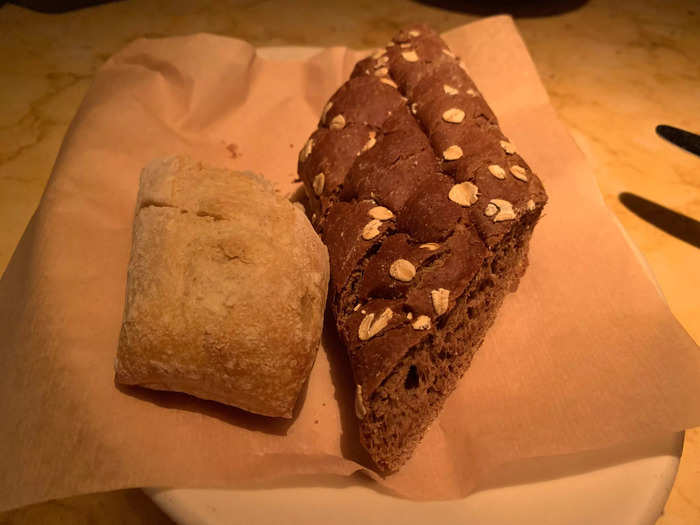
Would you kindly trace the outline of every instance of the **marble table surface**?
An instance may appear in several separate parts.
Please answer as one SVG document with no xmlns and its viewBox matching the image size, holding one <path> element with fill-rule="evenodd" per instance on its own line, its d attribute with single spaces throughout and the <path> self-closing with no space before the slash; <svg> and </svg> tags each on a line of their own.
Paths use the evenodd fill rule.
<svg viewBox="0 0 700 525">
<path fill-rule="evenodd" d="M 110 3 L 60 14 L 46 14 L 5 3 L 0 9 L 0 272 L 4 270 L 23 231 L 37 205 L 68 126 L 98 67 L 113 53 L 135 38 L 177 35 L 203 31 L 238 37 L 259 45 L 344 45 L 361 49 L 382 45 L 398 27 L 418 20 L 444 31 L 488 14 L 512 11 L 555 107 L 593 167 L 602 195 L 650 264 L 674 314 L 696 341 L 700 341 L 700 250 L 638 217 L 621 203 L 620 193 L 632 193 L 690 218 L 700 219 L 700 159 L 656 137 L 655 125 L 665 123 L 700 132 L 700 4 L 695 0 L 575 0 L 539 2 L 493 2 L 434 0 L 427 2 L 348 0 L 329 2 L 270 0 L 227 1 L 145 0 Z M 0 524 L 119 523 L 171 523 L 166 517 L 137 489 L 58 500 L 0 514 Z M 676 481 L 658 525 L 700 523 L 700 430 L 688 430 Z M 697 225 L 656 210 L 655 219 L 687 224 L 685 232 L 698 240 Z"/>
</svg>

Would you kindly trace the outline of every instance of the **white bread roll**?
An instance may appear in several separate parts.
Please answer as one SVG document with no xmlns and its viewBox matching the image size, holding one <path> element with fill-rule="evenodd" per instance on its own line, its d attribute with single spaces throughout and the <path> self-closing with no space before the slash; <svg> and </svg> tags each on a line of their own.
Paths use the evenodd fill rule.
<svg viewBox="0 0 700 525">
<path fill-rule="evenodd" d="M 125 310 L 115 366 L 117 383 L 177 391 L 217 401 L 267 416 L 292 417 L 295 403 L 314 362 L 321 335 L 329 274 L 327 251 L 302 211 L 275 193 L 265 180 L 255 175 L 210 168 L 183 156 L 150 163 L 142 172 L 133 230 L 132 252 L 128 270 Z"/>
</svg>

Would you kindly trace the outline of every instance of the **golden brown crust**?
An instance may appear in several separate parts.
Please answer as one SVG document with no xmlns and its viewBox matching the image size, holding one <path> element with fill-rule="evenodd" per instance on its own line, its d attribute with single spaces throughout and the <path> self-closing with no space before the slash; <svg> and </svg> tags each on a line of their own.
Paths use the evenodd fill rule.
<svg viewBox="0 0 700 525">
<path fill-rule="evenodd" d="M 320 340 L 329 272 L 327 252 L 301 210 L 274 194 L 264 180 L 257 176 L 207 168 L 182 156 L 152 163 L 143 170 L 134 225 L 132 253 L 128 272 L 126 302 L 115 367 L 117 382 L 158 389 L 180 391 L 270 416 L 291 417 L 296 400 L 312 366 Z"/>
</svg>

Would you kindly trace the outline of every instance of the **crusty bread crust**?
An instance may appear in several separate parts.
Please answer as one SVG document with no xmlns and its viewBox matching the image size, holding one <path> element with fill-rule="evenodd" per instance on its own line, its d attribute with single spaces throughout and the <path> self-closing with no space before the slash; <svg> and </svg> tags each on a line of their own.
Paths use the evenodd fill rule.
<svg viewBox="0 0 700 525">
<path fill-rule="evenodd" d="M 134 223 L 132 250 L 128 271 L 125 309 L 115 368 L 118 383 L 182 392 L 236 406 L 259 414 L 289 418 L 313 364 L 320 340 L 329 272 L 327 252 L 302 211 L 274 193 L 265 181 L 256 175 L 209 168 L 182 156 L 154 162 L 143 170 Z"/>
</svg>

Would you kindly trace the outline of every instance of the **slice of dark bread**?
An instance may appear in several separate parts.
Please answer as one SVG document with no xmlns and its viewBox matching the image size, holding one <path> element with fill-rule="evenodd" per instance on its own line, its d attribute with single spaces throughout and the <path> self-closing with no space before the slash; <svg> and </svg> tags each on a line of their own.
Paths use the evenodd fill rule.
<svg viewBox="0 0 700 525">
<path fill-rule="evenodd" d="M 357 390 L 356 409 L 362 442 L 381 473 L 396 471 L 408 458 L 469 365 L 507 292 L 514 291 L 526 267 L 529 238 L 547 200 L 542 184 L 499 129 L 497 119 L 460 63 L 435 32 L 425 26 L 415 26 L 399 32 L 390 45 L 357 64 L 349 81 L 339 88 L 325 107 L 318 127 L 300 152 L 298 171 L 311 200 L 313 222 L 329 249 L 331 264 L 330 302 L 340 337 L 347 349 Z"/>
</svg>

